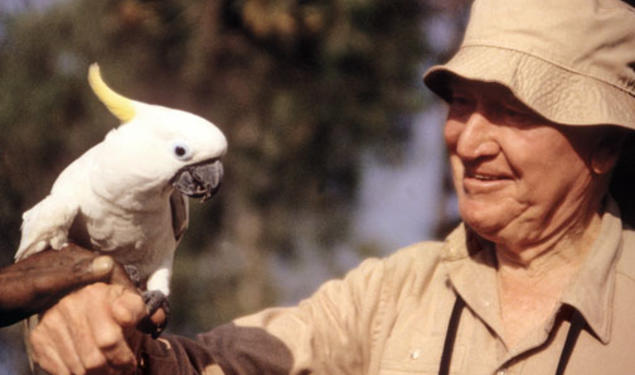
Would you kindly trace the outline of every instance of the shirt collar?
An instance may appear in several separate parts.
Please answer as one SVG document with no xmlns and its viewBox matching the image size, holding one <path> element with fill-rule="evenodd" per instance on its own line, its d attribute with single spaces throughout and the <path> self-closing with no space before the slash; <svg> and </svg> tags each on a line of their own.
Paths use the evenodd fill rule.
<svg viewBox="0 0 635 375">
<path fill-rule="evenodd" d="M 486 324 L 495 332 L 502 332 L 502 323 L 499 313 L 500 309 L 496 276 L 496 261 L 492 247 L 487 242 L 483 241 L 462 223 L 448 236 L 441 254 L 442 265 L 446 268 L 452 286 L 465 302 L 468 307 Z"/>
<path fill-rule="evenodd" d="M 615 201 L 609 197 L 606 210 L 603 216 L 601 230 L 591 250 L 576 277 L 569 287 L 565 291 L 561 299 L 563 303 L 573 306 L 583 315 L 587 323 L 603 343 L 608 343 L 610 339 L 611 327 L 613 312 L 613 300 L 614 294 L 617 262 L 621 253 L 622 227 L 619 210 Z"/>
<path fill-rule="evenodd" d="M 561 298 L 561 303 L 570 305 L 580 311 L 589 326 L 605 345 L 610 339 L 613 300 L 616 274 L 615 270 L 621 249 L 621 240 L 622 226 L 619 210 L 615 201 L 609 197 L 602 219 L 601 230 L 580 270 L 568 288 L 566 288 Z M 442 261 L 447 270 L 451 283 L 467 304 L 492 330 L 502 332 L 502 324 L 499 314 L 500 309 L 496 276 L 496 261 L 493 248 L 489 243 L 481 240 L 462 223 L 447 237 L 442 254 Z"/>
</svg>

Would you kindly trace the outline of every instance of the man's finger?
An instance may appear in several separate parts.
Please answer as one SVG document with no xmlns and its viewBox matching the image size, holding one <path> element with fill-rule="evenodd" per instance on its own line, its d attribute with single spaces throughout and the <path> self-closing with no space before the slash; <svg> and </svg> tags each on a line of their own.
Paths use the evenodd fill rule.
<svg viewBox="0 0 635 375">
<path fill-rule="evenodd" d="M 51 270 L 50 272 L 42 272 L 31 276 L 33 285 L 34 292 L 38 294 L 57 294 L 67 292 L 89 283 L 106 280 L 108 279 L 115 265 L 114 260 L 108 256 L 98 256 L 92 259 L 89 258 L 83 259 L 76 263 L 69 269 L 60 268 Z"/>
<path fill-rule="evenodd" d="M 43 329 L 36 329 L 31 332 L 29 338 L 32 344 L 33 354 L 33 358 L 36 363 L 45 370 L 53 374 L 70 374 L 70 371 L 61 358 L 49 336 L 43 332 Z"/>
<path fill-rule="evenodd" d="M 64 358 L 64 365 L 74 374 L 81 374 L 84 368 L 76 351 L 72 335 L 69 330 L 75 328 L 75 324 L 69 326 L 64 318 L 58 310 L 45 314 L 39 325 L 35 329 L 44 332 L 50 339 L 48 346 L 55 348 L 55 352 L 60 358 Z"/>
<path fill-rule="evenodd" d="M 130 288 L 134 288 L 124 269 L 108 256 L 100 256 L 93 252 L 71 244 L 60 250 L 46 250 L 28 257 L 15 264 L 0 269 L 0 326 L 10 325 L 33 314 L 47 309 L 63 296 L 78 288 L 88 284 L 100 281 L 116 284 L 120 284 Z"/>
<path fill-rule="evenodd" d="M 58 264 L 53 265 L 52 269 L 35 272 L 29 269 L 14 270 L 0 275 L 0 326 L 9 325 L 52 306 L 59 298 L 80 287 L 87 284 L 108 279 L 115 264 L 111 257 L 99 257 L 92 259 L 83 259 L 74 265 L 65 263 L 63 268 Z"/>
<path fill-rule="evenodd" d="M 140 295 L 128 289 L 124 289 L 124 292 L 112 302 L 111 307 L 113 319 L 117 322 L 117 324 L 125 328 L 131 327 L 135 327 L 141 319 L 143 319 L 148 313 L 147 308 Z"/>
<path fill-rule="evenodd" d="M 108 289 L 109 295 L 108 300 L 110 307 L 110 312 L 107 305 L 92 311 L 92 319 L 88 319 L 88 324 L 92 326 L 91 330 L 96 344 L 105 357 L 109 366 L 125 369 L 136 366 L 136 358 L 129 347 L 125 338 L 123 329 L 117 320 L 118 317 L 114 316 L 112 310 L 113 306 L 119 306 L 119 309 L 127 309 L 131 319 L 138 320 L 145 312 L 145 306 L 139 296 L 123 287 L 118 288 L 111 286 Z"/>
</svg>

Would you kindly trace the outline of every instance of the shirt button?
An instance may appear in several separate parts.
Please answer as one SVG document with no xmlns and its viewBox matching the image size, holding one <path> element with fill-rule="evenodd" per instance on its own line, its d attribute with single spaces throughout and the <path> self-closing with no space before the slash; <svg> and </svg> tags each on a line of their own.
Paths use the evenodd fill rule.
<svg viewBox="0 0 635 375">
<path fill-rule="evenodd" d="M 413 361 L 414 360 L 418 359 L 421 355 L 421 350 L 417 349 L 416 349 L 412 351 L 411 350 L 410 357 Z"/>
</svg>

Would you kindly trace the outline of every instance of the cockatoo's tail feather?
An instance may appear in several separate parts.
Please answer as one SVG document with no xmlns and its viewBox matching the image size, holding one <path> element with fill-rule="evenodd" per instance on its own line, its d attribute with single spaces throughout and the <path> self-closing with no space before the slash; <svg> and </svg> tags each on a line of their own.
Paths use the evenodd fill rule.
<svg viewBox="0 0 635 375">
<path fill-rule="evenodd" d="M 136 112 L 135 110 L 134 101 L 112 90 L 104 81 L 101 76 L 100 69 L 97 63 L 93 63 L 89 68 L 88 79 L 90 85 L 97 97 L 104 103 L 111 113 L 124 123 L 128 122 L 134 117 Z"/>
</svg>

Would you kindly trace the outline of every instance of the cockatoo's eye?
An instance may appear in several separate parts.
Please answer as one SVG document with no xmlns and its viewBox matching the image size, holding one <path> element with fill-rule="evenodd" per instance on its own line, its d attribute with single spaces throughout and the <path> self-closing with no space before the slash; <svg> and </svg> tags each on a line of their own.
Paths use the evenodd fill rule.
<svg viewBox="0 0 635 375">
<path fill-rule="evenodd" d="M 191 159 L 192 155 L 190 149 L 186 143 L 182 141 L 175 141 L 172 145 L 172 151 L 175 157 L 178 159 L 182 161 L 187 161 L 187 160 Z"/>
</svg>

